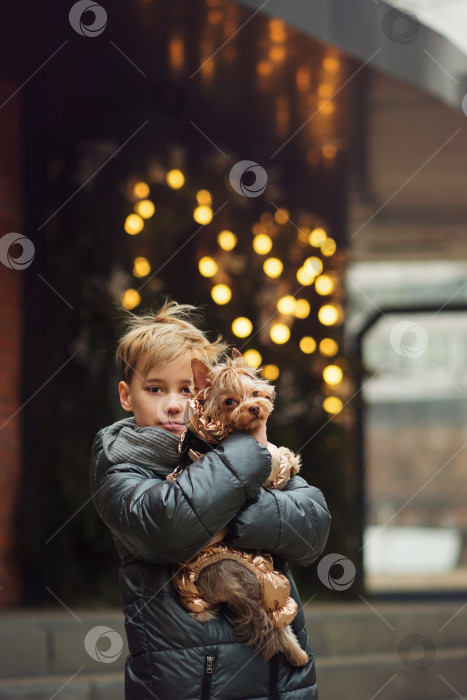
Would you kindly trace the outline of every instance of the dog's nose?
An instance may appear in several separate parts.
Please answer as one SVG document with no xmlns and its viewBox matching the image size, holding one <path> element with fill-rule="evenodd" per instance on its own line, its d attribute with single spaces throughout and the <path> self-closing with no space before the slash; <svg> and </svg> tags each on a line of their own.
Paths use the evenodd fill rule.
<svg viewBox="0 0 467 700">
<path fill-rule="evenodd" d="M 258 415 L 260 411 L 260 407 L 257 405 L 251 405 L 248 410 L 253 414 L 257 416 Z"/>
</svg>

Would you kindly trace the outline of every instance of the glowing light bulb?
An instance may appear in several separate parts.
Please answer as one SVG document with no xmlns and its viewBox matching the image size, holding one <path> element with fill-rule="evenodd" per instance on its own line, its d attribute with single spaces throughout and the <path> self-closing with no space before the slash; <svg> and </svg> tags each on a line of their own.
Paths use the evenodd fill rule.
<svg viewBox="0 0 467 700">
<path fill-rule="evenodd" d="M 143 277 L 149 274 L 151 270 L 150 262 L 144 257 L 139 257 L 135 258 L 133 265 L 133 275 L 139 278 Z"/>
<path fill-rule="evenodd" d="M 230 301 L 232 294 L 231 290 L 229 286 L 224 284 L 218 284 L 213 286 L 211 290 L 211 296 L 214 302 L 220 305 L 226 304 Z"/>
<path fill-rule="evenodd" d="M 153 216 L 155 211 L 155 207 L 152 201 L 147 199 L 145 199 L 136 203 L 134 208 L 137 214 L 143 218 L 143 219 L 147 219 Z"/>
<path fill-rule="evenodd" d="M 321 246 L 321 251 L 323 255 L 329 257 L 333 255 L 336 251 L 337 247 L 336 242 L 331 238 L 327 238 L 327 239 Z"/>
<path fill-rule="evenodd" d="M 243 353 L 243 357 L 247 363 L 251 367 L 256 368 L 260 366 L 262 361 L 262 356 L 257 350 L 253 349 L 249 349 Z"/>
<path fill-rule="evenodd" d="M 199 259 L 198 266 L 200 274 L 205 277 L 211 277 L 215 275 L 218 271 L 218 266 L 214 259 L 208 256 L 206 256 Z"/>
<path fill-rule="evenodd" d="M 144 222 L 142 218 L 137 214 L 130 214 L 125 221 L 124 228 L 126 232 L 130 235 L 135 235 L 141 232 L 144 227 Z"/>
<path fill-rule="evenodd" d="M 327 235 L 324 229 L 320 228 L 316 228 L 311 231 L 309 238 L 309 243 L 314 247 L 320 247 L 322 243 L 327 239 Z"/>
<path fill-rule="evenodd" d="M 138 292 L 134 289 L 127 289 L 123 294 L 121 302 L 124 308 L 129 309 L 133 309 L 141 302 L 141 298 Z"/>
<path fill-rule="evenodd" d="M 310 336 L 304 336 L 300 341 L 299 345 L 302 352 L 306 354 L 310 354 L 314 352 L 316 348 L 316 341 Z"/>
<path fill-rule="evenodd" d="M 277 209 L 274 215 L 274 219 L 277 224 L 286 224 L 289 219 L 289 214 L 288 210 L 284 208 L 279 208 L 281 209 Z"/>
<path fill-rule="evenodd" d="M 275 381 L 279 377 L 280 371 L 277 365 L 269 364 L 262 367 L 262 374 L 264 378 L 270 381 Z"/>
<path fill-rule="evenodd" d="M 134 185 L 133 192 L 135 196 L 139 199 L 143 199 L 149 196 L 150 189 L 147 183 L 143 182 L 139 182 Z"/>
<path fill-rule="evenodd" d="M 253 326 L 251 322 L 248 318 L 244 317 L 237 317 L 233 322 L 231 327 L 234 334 L 238 337 L 244 338 L 251 334 Z"/>
<path fill-rule="evenodd" d="M 183 186 L 185 182 L 185 178 L 182 172 L 178 169 L 172 169 L 167 173 L 166 180 L 168 185 L 173 189 L 179 189 Z"/>
<path fill-rule="evenodd" d="M 331 414 L 337 414 L 341 412 L 343 408 L 343 404 L 341 400 L 337 397 L 329 396 L 324 399 L 323 403 L 323 407 L 325 411 Z"/>
<path fill-rule="evenodd" d="M 290 329 L 285 324 L 281 323 L 276 323 L 271 326 L 270 331 L 270 336 L 272 341 L 277 344 L 284 344 L 289 340 L 290 336 Z"/>
<path fill-rule="evenodd" d="M 297 299 L 293 313 L 296 318 L 303 319 L 308 317 L 310 313 L 310 306 L 309 302 L 305 299 Z"/>
<path fill-rule="evenodd" d="M 320 341 L 319 348 L 320 353 L 325 356 L 330 357 L 336 355 L 339 349 L 338 343 L 334 339 L 330 338 L 325 338 Z"/>
<path fill-rule="evenodd" d="M 208 224 L 212 220 L 213 214 L 212 209 L 207 205 L 200 205 L 193 211 L 193 217 L 197 223 L 202 224 Z"/>
<path fill-rule="evenodd" d="M 272 246 L 272 239 L 266 234 L 261 233 L 256 235 L 252 242 L 252 245 L 255 252 L 261 255 L 267 254 L 271 250 Z"/>
<path fill-rule="evenodd" d="M 223 250 L 228 251 L 232 250 L 237 244 L 237 236 L 229 230 L 225 230 L 218 233 L 217 240 L 218 244 Z"/>
<path fill-rule="evenodd" d="M 286 295 L 278 300 L 277 304 L 277 308 L 279 312 L 286 315 L 293 314 L 295 309 L 296 303 L 296 299 L 291 295 Z"/>
<path fill-rule="evenodd" d="M 338 310 L 333 304 L 328 304 L 321 307 L 318 312 L 318 318 L 320 322 L 324 325 L 329 326 L 334 324 L 337 322 L 339 315 Z"/>
<path fill-rule="evenodd" d="M 329 365 L 324 368 L 323 373 L 323 378 L 326 383 L 332 386 L 336 386 L 336 385 L 340 384 L 343 378 L 343 374 L 342 370 L 339 366 L 335 365 Z"/>
<path fill-rule="evenodd" d="M 197 201 L 199 205 L 209 205 L 209 207 L 212 203 L 212 198 L 211 194 L 208 190 L 204 189 L 198 191 L 196 195 Z"/>
<path fill-rule="evenodd" d="M 276 278 L 280 276 L 283 269 L 283 265 L 282 261 L 277 258 L 269 258 L 263 262 L 263 269 L 266 275 L 272 278 Z"/>
<path fill-rule="evenodd" d="M 333 291 L 334 287 L 334 283 L 332 279 L 327 275 L 321 275 L 315 279 L 315 288 L 317 293 L 321 295 L 328 295 Z"/>
</svg>

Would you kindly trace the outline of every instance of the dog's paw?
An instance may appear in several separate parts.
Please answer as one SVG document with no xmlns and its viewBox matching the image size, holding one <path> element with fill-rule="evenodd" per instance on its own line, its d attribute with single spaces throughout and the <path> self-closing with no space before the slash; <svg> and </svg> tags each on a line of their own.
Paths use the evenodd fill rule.
<svg viewBox="0 0 467 700">
<path fill-rule="evenodd" d="M 205 611 L 203 612 L 197 613 L 193 612 L 189 613 L 192 618 L 197 621 L 203 623 L 208 622 L 216 618 L 216 612 L 210 611 Z"/>
<path fill-rule="evenodd" d="M 300 471 L 301 463 L 301 459 L 300 455 L 293 452 L 289 449 L 283 446 L 280 446 L 279 450 L 281 457 L 290 469 L 290 475 L 293 476 Z"/>
</svg>

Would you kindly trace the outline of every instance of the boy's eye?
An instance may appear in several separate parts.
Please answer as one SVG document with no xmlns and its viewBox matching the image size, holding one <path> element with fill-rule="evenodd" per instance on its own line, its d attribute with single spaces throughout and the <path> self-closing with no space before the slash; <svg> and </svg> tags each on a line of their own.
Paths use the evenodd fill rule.
<svg viewBox="0 0 467 700">
<path fill-rule="evenodd" d="M 228 406 L 233 405 L 234 401 L 232 398 L 227 398 L 224 402 L 224 404 Z"/>
<path fill-rule="evenodd" d="M 161 391 L 160 387 L 154 386 L 150 387 L 148 387 L 148 391 L 151 393 L 157 394 L 155 393 L 160 393 Z"/>
<path fill-rule="evenodd" d="M 182 389 L 182 392 L 188 394 L 192 394 L 192 392 L 191 387 L 187 386 Z"/>
</svg>

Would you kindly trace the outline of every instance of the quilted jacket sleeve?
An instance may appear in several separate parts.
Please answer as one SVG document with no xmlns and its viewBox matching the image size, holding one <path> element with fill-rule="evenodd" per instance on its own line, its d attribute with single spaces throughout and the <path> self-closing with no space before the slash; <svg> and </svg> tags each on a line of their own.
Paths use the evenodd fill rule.
<svg viewBox="0 0 467 700">
<path fill-rule="evenodd" d="M 329 532 L 331 519 L 323 494 L 320 490 L 310 485 L 301 476 L 293 476 L 283 490 L 261 488 L 255 499 L 246 504 L 230 523 L 228 536 L 225 541 L 235 547 L 250 549 L 258 549 L 272 553 L 303 566 L 307 566 L 317 559 L 324 549 Z"/>
<path fill-rule="evenodd" d="M 255 497 L 261 484 L 265 481 L 271 470 L 270 453 L 252 437 L 244 434 L 232 435 L 179 476 L 175 483 L 162 479 L 147 468 L 131 464 L 109 464 L 102 448 L 102 430 L 96 437 L 92 448 L 90 468 L 91 491 L 98 512 L 113 534 L 136 558 L 159 564 L 175 563 L 188 560 L 202 548 L 231 520 L 247 501 Z"/>
</svg>

